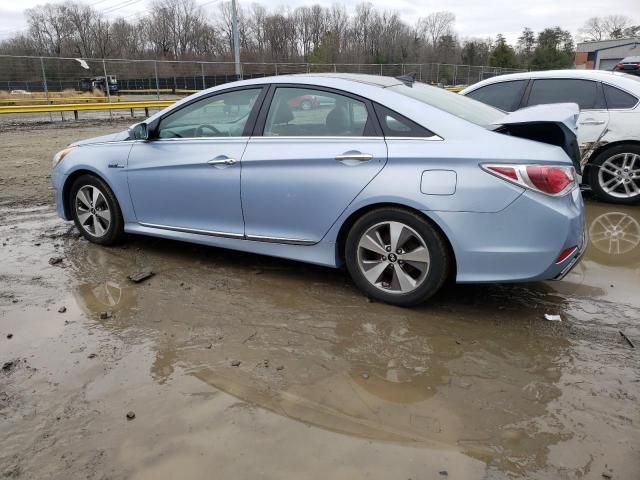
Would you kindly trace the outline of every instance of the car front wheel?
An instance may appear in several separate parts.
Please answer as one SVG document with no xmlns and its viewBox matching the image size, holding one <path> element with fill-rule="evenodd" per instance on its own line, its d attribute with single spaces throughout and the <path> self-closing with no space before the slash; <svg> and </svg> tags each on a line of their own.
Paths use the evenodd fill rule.
<svg viewBox="0 0 640 480">
<path fill-rule="evenodd" d="M 91 242 L 103 245 L 112 245 L 124 240 L 124 221 L 116 197 L 103 180 L 91 175 L 82 175 L 74 181 L 70 191 L 69 205 L 76 226 L 85 238 Z"/>
<path fill-rule="evenodd" d="M 626 144 L 607 149 L 596 156 L 589 166 L 589 183 L 595 195 L 603 201 L 620 204 L 635 204 L 640 202 L 640 146 Z"/>
<path fill-rule="evenodd" d="M 442 234 L 426 220 L 417 214 L 405 210 L 393 208 L 386 208 L 368 212 L 354 224 L 347 237 L 345 252 L 346 266 L 355 284 L 368 296 L 388 303 L 403 306 L 411 306 L 423 302 L 432 296 L 441 288 L 451 271 L 452 259 Z"/>
</svg>

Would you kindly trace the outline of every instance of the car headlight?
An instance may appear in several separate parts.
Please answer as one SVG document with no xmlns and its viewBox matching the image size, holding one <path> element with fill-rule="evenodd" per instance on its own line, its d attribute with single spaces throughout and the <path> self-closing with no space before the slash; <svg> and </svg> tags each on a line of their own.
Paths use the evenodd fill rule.
<svg viewBox="0 0 640 480">
<path fill-rule="evenodd" d="M 53 158 L 52 167 L 54 168 L 64 159 L 67 154 L 71 152 L 71 148 L 65 148 L 57 153 Z"/>
</svg>

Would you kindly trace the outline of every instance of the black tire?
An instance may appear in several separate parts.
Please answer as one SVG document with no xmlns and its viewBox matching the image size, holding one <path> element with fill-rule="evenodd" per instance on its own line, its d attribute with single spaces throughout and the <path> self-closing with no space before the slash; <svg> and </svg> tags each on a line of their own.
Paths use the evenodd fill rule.
<svg viewBox="0 0 640 480">
<path fill-rule="evenodd" d="M 68 202 L 75 225 L 83 236 L 92 243 L 108 246 L 117 244 L 123 241 L 125 237 L 124 228 L 124 220 L 117 200 L 114 194 L 107 184 L 101 179 L 95 176 L 87 174 L 79 177 L 75 180 L 70 190 Z M 78 217 L 79 213 L 76 207 L 78 192 L 85 187 L 91 187 L 97 189 L 102 195 L 108 206 L 110 215 L 110 222 L 102 235 L 96 235 L 89 231 L 89 227 L 84 226 Z"/>
<path fill-rule="evenodd" d="M 399 208 L 388 207 L 377 209 L 367 213 L 357 220 L 351 228 L 346 239 L 345 250 L 345 263 L 352 279 L 358 288 L 368 296 L 386 303 L 406 307 L 417 305 L 427 300 L 440 290 L 452 271 L 453 261 L 448 245 L 441 232 L 427 220 L 412 212 Z M 420 236 L 428 250 L 430 261 L 427 271 L 422 280 L 414 290 L 407 293 L 395 293 L 386 291 L 382 288 L 371 283 L 365 276 L 359 264 L 358 252 L 360 239 L 371 229 L 386 222 L 399 222 L 413 229 Z"/>
<path fill-rule="evenodd" d="M 640 146 L 632 144 L 621 144 L 604 150 L 596 155 L 590 163 L 586 166 L 588 183 L 591 187 L 593 194 L 599 199 L 608 203 L 632 205 L 640 203 L 640 192 L 632 197 L 623 198 L 613 195 L 606 191 L 601 183 L 601 176 L 599 175 L 602 165 L 610 159 L 619 155 L 627 153 L 635 155 L 640 155 Z M 635 172 L 636 176 L 631 179 L 636 185 L 640 185 L 640 172 Z M 609 175 L 603 175 L 602 180 L 606 182 L 608 178 L 613 178 Z M 640 169 L 640 162 L 636 161 L 634 168 Z"/>
</svg>

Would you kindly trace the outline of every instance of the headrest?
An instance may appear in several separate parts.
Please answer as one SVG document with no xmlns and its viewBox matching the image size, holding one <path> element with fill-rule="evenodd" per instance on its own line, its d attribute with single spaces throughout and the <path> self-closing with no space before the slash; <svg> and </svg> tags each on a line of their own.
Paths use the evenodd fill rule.
<svg viewBox="0 0 640 480">
<path fill-rule="evenodd" d="M 339 134 L 347 132 L 349 129 L 350 124 L 349 115 L 344 104 L 340 103 L 335 106 L 328 114 L 325 121 L 327 132 L 331 134 Z"/>
<path fill-rule="evenodd" d="M 285 124 L 294 119 L 294 116 L 292 111 L 288 104 L 286 100 L 281 100 L 279 104 L 276 107 L 274 114 L 273 120 L 272 124 Z"/>
</svg>

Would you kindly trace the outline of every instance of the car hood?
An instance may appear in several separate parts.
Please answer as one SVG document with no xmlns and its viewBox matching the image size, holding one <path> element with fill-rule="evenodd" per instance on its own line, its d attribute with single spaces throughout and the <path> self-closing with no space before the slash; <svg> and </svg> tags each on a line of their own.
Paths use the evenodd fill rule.
<svg viewBox="0 0 640 480">
<path fill-rule="evenodd" d="M 492 123 L 496 125 L 510 125 L 545 122 L 554 123 L 561 123 L 575 133 L 577 132 L 577 121 L 579 113 L 579 108 L 577 104 L 573 103 L 560 103 L 556 104 L 551 104 L 537 105 L 524 108 L 508 114 Z"/>
<path fill-rule="evenodd" d="M 73 147 L 94 144 L 101 143 L 116 142 L 125 140 L 129 139 L 129 133 L 126 129 L 125 131 L 115 133 L 91 138 L 78 141 L 71 144 L 68 146 Z"/>
</svg>

